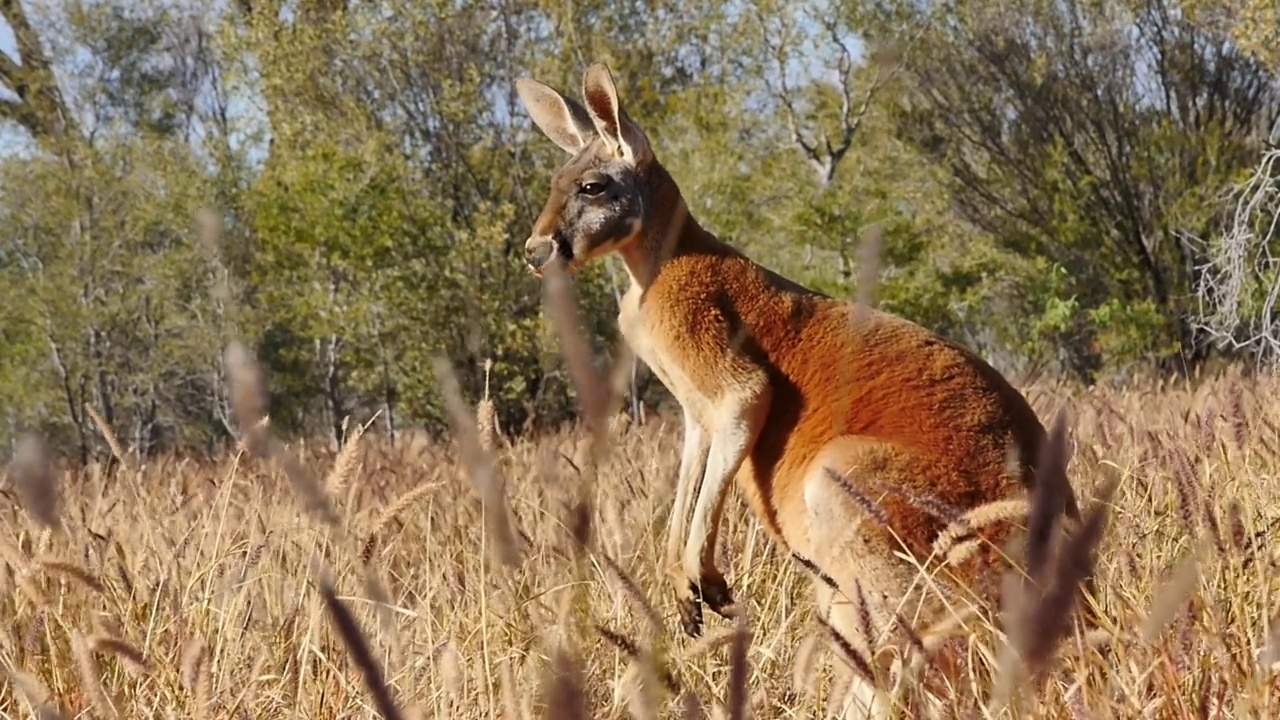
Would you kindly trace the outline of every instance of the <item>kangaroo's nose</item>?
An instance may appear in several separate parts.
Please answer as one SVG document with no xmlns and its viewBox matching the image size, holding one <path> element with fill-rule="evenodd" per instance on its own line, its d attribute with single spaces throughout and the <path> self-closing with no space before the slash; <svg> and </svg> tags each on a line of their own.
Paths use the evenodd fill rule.
<svg viewBox="0 0 1280 720">
<path fill-rule="evenodd" d="M 539 269 L 546 265 L 549 262 L 554 251 L 554 244 L 549 238 L 533 237 L 526 242 L 524 251 L 527 264 L 532 268 Z"/>
</svg>

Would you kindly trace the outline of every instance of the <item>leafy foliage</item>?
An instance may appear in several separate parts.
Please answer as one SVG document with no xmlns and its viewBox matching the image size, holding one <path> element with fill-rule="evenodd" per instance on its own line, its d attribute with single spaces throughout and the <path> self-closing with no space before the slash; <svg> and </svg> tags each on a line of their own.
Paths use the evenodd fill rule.
<svg viewBox="0 0 1280 720">
<path fill-rule="evenodd" d="M 172 447 L 211 448 L 228 440 L 226 388 L 217 359 L 229 337 L 248 338 L 272 374 L 272 423 L 288 432 L 343 438 L 348 417 L 392 430 L 444 427 L 431 360 L 446 354 L 473 398 L 483 393 L 485 359 L 492 359 L 491 388 L 502 427 L 552 427 L 573 416 L 572 391 L 542 316 L 539 284 L 521 267 L 521 247 L 562 153 L 533 130 L 511 82 L 526 73 L 574 92 L 586 63 L 600 59 L 612 65 L 630 114 L 642 123 L 702 222 L 762 261 L 811 287 L 850 299 L 860 294 L 859 246 L 873 228 L 880 234 L 876 302 L 979 349 L 1004 371 L 1045 370 L 1091 380 L 1140 364 L 1190 368 L 1213 352 L 1193 323 L 1191 293 L 1213 244 L 1228 220 L 1222 193 L 1255 166 L 1280 103 L 1266 4 L 1201 1 L 957 3 L 834 0 L 798 5 L 759 0 L 730 3 L 631 0 L 627 2 L 246 0 L 181 7 L 161 0 L 133 3 L 0 3 L 14 46 L 0 48 L 0 277 L 0 443 L 34 424 L 81 458 L 104 451 L 90 408 L 141 454 Z M 575 288 L 597 354 L 613 350 L 615 301 L 626 280 L 617 263 L 602 263 L 583 274 Z M 664 389 L 641 367 L 631 387 L 633 405 L 663 403 Z M 213 213 L 217 233 L 196 221 Z"/>
</svg>

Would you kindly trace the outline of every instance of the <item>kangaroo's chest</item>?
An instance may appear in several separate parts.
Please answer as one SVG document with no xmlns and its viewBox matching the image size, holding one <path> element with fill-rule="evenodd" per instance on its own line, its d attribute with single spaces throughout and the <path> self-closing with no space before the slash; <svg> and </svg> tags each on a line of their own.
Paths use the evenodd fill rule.
<svg viewBox="0 0 1280 720">
<path fill-rule="evenodd" d="M 641 302 L 641 294 L 634 286 L 622 299 L 618 319 L 620 332 L 637 358 L 645 364 L 681 405 L 705 426 L 710 426 L 713 417 L 716 392 L 704 379 L 710 367 L 696 367 L 697 363 L 678 351 L 674 344 L 678 341 Z"/>
</svg>

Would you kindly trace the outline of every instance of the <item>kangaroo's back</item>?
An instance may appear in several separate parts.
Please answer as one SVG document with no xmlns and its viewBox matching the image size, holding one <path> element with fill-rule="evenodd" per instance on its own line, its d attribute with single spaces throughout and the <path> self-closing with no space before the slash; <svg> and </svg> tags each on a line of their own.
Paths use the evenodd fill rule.
<svg viewBox="0 0 1280 720">
<path fill-rule="evenodd" d="M 625 114 L 609 69 L 595 64 L 583 76 L 582 105 L 543 83 L 523 78 L 516 87 L 535 124 L 571 157 L 553 176 L 550 191 L 525 245 L 526 261 L 534 274 L 573 272 L 599 257 L 618 254 L 632 280 L 618 313 L 621 334 L 681 404 L 684 432 L 665 553 L 686 633 L 700 634 L 703 605 L 725 616 L 735 601 L 714 556 L 728 488 L 735 482 L 779 545 L 817 573 L 818 606 L 832 628 L 870 659 L 882 637 L 865 622 L 905 614 L 927 589 L 951 582 L 920 581 L 917 570 L 948 521 L 993 505 L 1019 515 L 1020 491 L 1034 483 L 1033 465 L 1046 432 L 1026 400 L 993 368 L 968 350 L 904 319 L 824 296 L 765 269 L 697 225 L 677 184 L 658 161 L 644 131 Z M 999 542 L 985 545 L 968 536 L 965 547 L 984 547 L 958 560 L 953 580 L 977 577 L 968 570 L 999 554 Z M 917 616 L 927 624 L 955 607 L 945 602 Z M 1067 513 L 1079 517 L 1068 488 Z M 970 535 L 993 537 L 985 528 Z M 915 559 L 902 556 L 902 542 Z"/>
<path fill-rule="evenodd" d="M 680 307 L 679 317 L 671 321 L 693 336 L 700 332 L 699 323 L 725 325 L 737 349 L 769 372 L 773 398 L 766 426 L 754 448 L 744 472 L 753 476 L 761 497 L 748 497 L 766 522 L 776 525 L 780 507 L 801 502 L 802 493 L 790 485 L 804 482 L 803 471 L 833 438 L 847 436 L 874 439 L 915 451 L 932 465 L 929 473 L 896 488 L 922 502 L 963 509 L 1032 485 L 1033 469 L 1046 431 L 1025 397 L 996 370 L 971 351 L 903 318 L 826 296 L 771 272 L 734 248 L 710 236 L 684 242 L 682 253 L 667 262 L 662 275 L 646 292 L 644 304 Z M 921 545 L 931 541 L 947 523 L 941 518 L 900 506 L 897 513 Z M 1077 514 L 1073 496 L 1068 512 Z"/>
</svg>

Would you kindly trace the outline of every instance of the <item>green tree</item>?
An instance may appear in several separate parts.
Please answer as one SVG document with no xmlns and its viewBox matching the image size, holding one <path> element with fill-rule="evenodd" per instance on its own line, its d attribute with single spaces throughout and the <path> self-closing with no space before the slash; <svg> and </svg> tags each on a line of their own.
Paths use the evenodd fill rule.
<svg viewBox="0 0 1280 720">
<path fill-rule="evenodd" d="M 1278 97 L 1273 74 L 1233 43 L 1188 21 L 1170 3 L 1158 1 L 1111 4 L 1027 0 L 1010 4 L 973 3 L 875 4 L 859 18 L 877 43 L 899 36 L 904 19 L 914 36 L 908 63 L 911 90 L 899 104 L 899 133 L 905 139 L 948 169 L 951 199 L 958 216 L 991 235 L 1003 247 L 1023 257 L 1042 257 L 1065 270 L 1069 282 L 1060 289 L 1080 305 L 1068 327 L 1045 339 L 1072 350 L 1067 366 L 1077 375 L 1091 377 L 1106 359 L 1118 365 L 1150 357 L 1174 369 L 1201 358 L 1190 316 L 1197 249 L 1187 238 L 1205 234 L 1221 220 L 1213 198 L 1254 160 Z"/>
<path fill-rule="evenodd" d="M 0 78 L 13 96 L 3 103 L 3 116 L 28 132 L 36 152 L 7 157 L 0 166 L 0 210 L 3 232 L 0 268 L 14 310 L 1 319 L 2 333 L 20 343 L 0 361 L 0 375 L 24 384 L 18 407 L 5 409 L 10 434 L 21 425 L 40 425 L 84 458 L 102 446 L 90 410 L 95 411 L 126 442 L 143 453 L 182 442 L 201 443 L 216 431 L 211 371 L 218 330 L 206 301 L 206 268 L 190 220 L 210 190 L 209 174 L 186 136 L 199 110 L 193 100 L 205 79 L 202 47 L 186 45 L 189 36 L 167 32 L 178 27 L 161 6 L 134 6 L 131 11 L 88 4 L 69 4 L 58 17 L 37 18 L 16 1 L 0 7 L 17 40 L 18 56 L 0 61 Z M 61 33 L 52 44 L 37 35 L 38 21 L 58 20 Z M 75 68 L 74 81 L 58 85 L 57 64 Z M 124 81 L 128 93 L 112 89 Z"/>
</svg>

